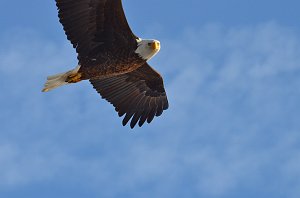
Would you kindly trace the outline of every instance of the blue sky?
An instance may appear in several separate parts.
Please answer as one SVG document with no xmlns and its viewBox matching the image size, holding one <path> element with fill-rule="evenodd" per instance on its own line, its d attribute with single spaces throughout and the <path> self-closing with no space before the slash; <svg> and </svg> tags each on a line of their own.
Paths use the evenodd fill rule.
<svg viewBox="0 0 300 198">
<path fill-rule="evenodd" d="M 88 82 L 63 87 L 45 94 L 40 92 L 46 76 L 72 69 L 77 63 L 76 54 L 67 40 L 59 23 L 54 1 L 31 0 L 19 2 L 7 1 L 1 2 L 0 15 L 1 30 L 0 35 L 0 87 L 2 92 L 0 96 L 1 119 L 0 146 L 0 197 L 12 198 L 21 197 L 41 197 L 45 198 L 86 197 L 94 198 L 103 197 L 165 197 L 248 198 L 257 197 L 300 198 L 300 88 L 300 47 L 299 2 L 291 0 L 283 1 L 276 0 L 250 1 L 192 0 L 187 3 L 165 0 L 141 1 L 124 1 L 127 17 L 135 33 L 144 38 L 155 38 L 161 41 L 163 50 L 150 62 L 164 77 L 171 108 L 150 124 L 134 130 L 122 126 L 121 121 L 110 104 L 100 98 Z"/>
</svg>

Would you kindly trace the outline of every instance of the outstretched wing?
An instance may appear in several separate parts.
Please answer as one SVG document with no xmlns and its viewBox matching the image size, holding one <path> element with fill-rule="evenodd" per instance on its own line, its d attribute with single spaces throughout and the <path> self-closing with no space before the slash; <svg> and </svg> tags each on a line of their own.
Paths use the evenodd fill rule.
<svg viewBox="0 0 300 198">
<path fill-rule="evenodd" d="M 101 79 L 94 79 L 90 81 L 93 86 L 101 96 L 109 102 L 114 105 L 115 109 L 119 114 L 120 117 L 124 115 L 123 123 L 124 127 L 131 118 L 130 125 L 132 129 L 139 121 L 139 126 L 141 126 L 145 123 L 146 119 L 149 124 L 155 116 L 160 116 L 164 110 L 168 109 L 169 105 L 163 83 L 162 77 L 153 69 L 146 63 L 136 70 L 132 72 L 118 76 Z"/>
<path fill-rule="evenodd" d="M 70 40 L 77 52 L 79 60 L 90 57 L 94 57 L 98 53 L 102 51 L 108 50 L 118 42 L 118 46 L 125 46 L 129 50 L 133 50 L 136 46 L 136 36 L 132 33 L 125 16 L 121 0 L 56 0 L 56 4 L 58 8 L 60 21 L 63 26 L 68 39 Z"/>
</svg>

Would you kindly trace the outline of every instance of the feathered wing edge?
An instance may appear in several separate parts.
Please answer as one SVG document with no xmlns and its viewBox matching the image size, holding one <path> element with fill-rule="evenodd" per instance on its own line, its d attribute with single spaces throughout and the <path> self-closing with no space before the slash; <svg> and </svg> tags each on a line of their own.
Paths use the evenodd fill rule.
<svg viewBox="0 0 300 198">
<path fill-rule="evenodd" d="M 160 116 L 164 110 L 167 110 L 169 106 L 166 94 L 161 76 L 146 63 L 146 64 L 141 67 L 135 71 L 125 74 L 118 76 L 102 79 L 94 79 L 90 81 L 93 86 L 101 96 L 109 102 L 114 106 L 120 117 L 124 116 L 123 123 L 124 127 L 131 119 L 130 125 L 133 129 L 137 123 L 141 127 L 146 121 L 149 123 L 153 120 L 155 116 Z"/>
</svg>

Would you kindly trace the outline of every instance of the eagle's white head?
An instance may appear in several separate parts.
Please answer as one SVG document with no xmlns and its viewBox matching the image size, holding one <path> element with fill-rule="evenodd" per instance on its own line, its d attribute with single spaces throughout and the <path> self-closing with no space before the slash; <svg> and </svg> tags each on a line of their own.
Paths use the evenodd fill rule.
<svg viewBox="0 0 300 198">
<path fill-rule="evenodd" d="M 156 40 L 149 40 L 137 39 L 138 46 L 135 52 L 136 53 L 142 58 L 147 61 L 149 60 L 155 55 L 159 52 L 160 48 L 160 42 Z"/>
</svg>

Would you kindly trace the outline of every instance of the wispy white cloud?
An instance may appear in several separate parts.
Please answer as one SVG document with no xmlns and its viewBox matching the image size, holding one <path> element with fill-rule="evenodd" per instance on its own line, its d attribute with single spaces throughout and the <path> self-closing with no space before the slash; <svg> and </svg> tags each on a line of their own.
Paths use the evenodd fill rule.
<svg viewBox="0 0 300 198">
<path fill-rule="evenodd" d="M 29 183 L 40 182 L 53 179 L 55 175 L 59 173 L 60 169 L 64 166 L 67 159 L 64 155 L 53 147 L 45 148 L 45 145 L 38 145 L 30 141 L 28 146 L 19 146 L 10 142 L 0 144 L 0 164 L 1 168 L 0 175 L 1 180 L 0 183 L 0 187 L 3 191 L 3 188 L 16 188 L 21 185 L 25 185 Z"/>
<path fill-rule="evenodd" d="M 199 28 L 187 28 L 179 39 L 169 38 L 161 39 L 163 46 L 161 53 L 150 63 L 164 75 L 170 102 L 170 108 L 165 114 L 150 125 L 138 130 L 134 133 L 128 133 L 129 129 L 120 126 L 120 122 L 110 105 L 101 100 L 88 83 L 84 83 L 59 89 L 47 94 L 39 93 L 47 75 L 70 69 L 76 65 L 75 54 L 67 43 L 59 44 L 43 39 L 34 33 L 28 33 L 26 38 L 16 36 L 11 43 L 6 43 L 7 49 L 0 52 L 1 89 L 3 93 L 0 97 L 2 128 L 0 136 L 0 166 L 1 186 L 13 188 L 24 185 L 28 186 L 47 181 L 53 181 L 59 176 L 62 180 L 55 183 L 77 183 L 99 196 L 158 197 L 240 197 L 246 194 L 262 197 L 266 195 L 279 198 L 282 192 L 289 197 L 296 197 L 300 195 L 298 178 L 300 157 L 299 142 L 299 100 L 300 38 L 291 28 L 281 26 L 275 23 L 269 23 L 256 26 L 225 28 L 220 25 L 212 24 Z"/>
<path fill-rule="evenodd" d="M 300 60 L 299 55 L 300 45 L 299 36 L 291 29 L 280 26 L 275 23 L 270 23 L 258 26 L 227 29 L 219 25 L 209 25 L 200 29 L 190 29 L 186 31 L 185 36 L 180 42 L 168 41 L 167 45 L 172 53 L 164 53 L 159 64 L 166 65 L 163 69 L 166 74 L 177 73 L 168 84 L 173 106 L 170 117 L 176 121 L 175 127 L 186 131 L 185 135 L 190 136 L 190 143 L 199 144 L 192 147 L 199 154 L 192 157 L 201 156 L 199 160 L 193 160 L 194 172 L 201 171 L 198 178 L 200 192 L 205 192 L 211 195 L 224 196 L 237 190 L 241 184 L 245 186 L 255 186 L 255 181 L 269 187 L 277 182 L 267 184 L 268 179 L 282 180 L 281 184 L 285 183 L 288 178 L 285 174 L 276 174 L 289 160 L 284 156 L 292 151 L 298 153 L 298 149 L 289 147 L 287 142 L 283 141 L 299 129 L 299 114 L 295 109 L 299 108 L 298 100 L 300 95 L 298 87 L 299 83 Z M 269 170 L 275 171 L 272 177 L 264 174 Z M 281 148 L 282 157 L 278 156 L 277 148 Z M 298 154 L 292 156 L 299 158 Z"/>
</svg>

